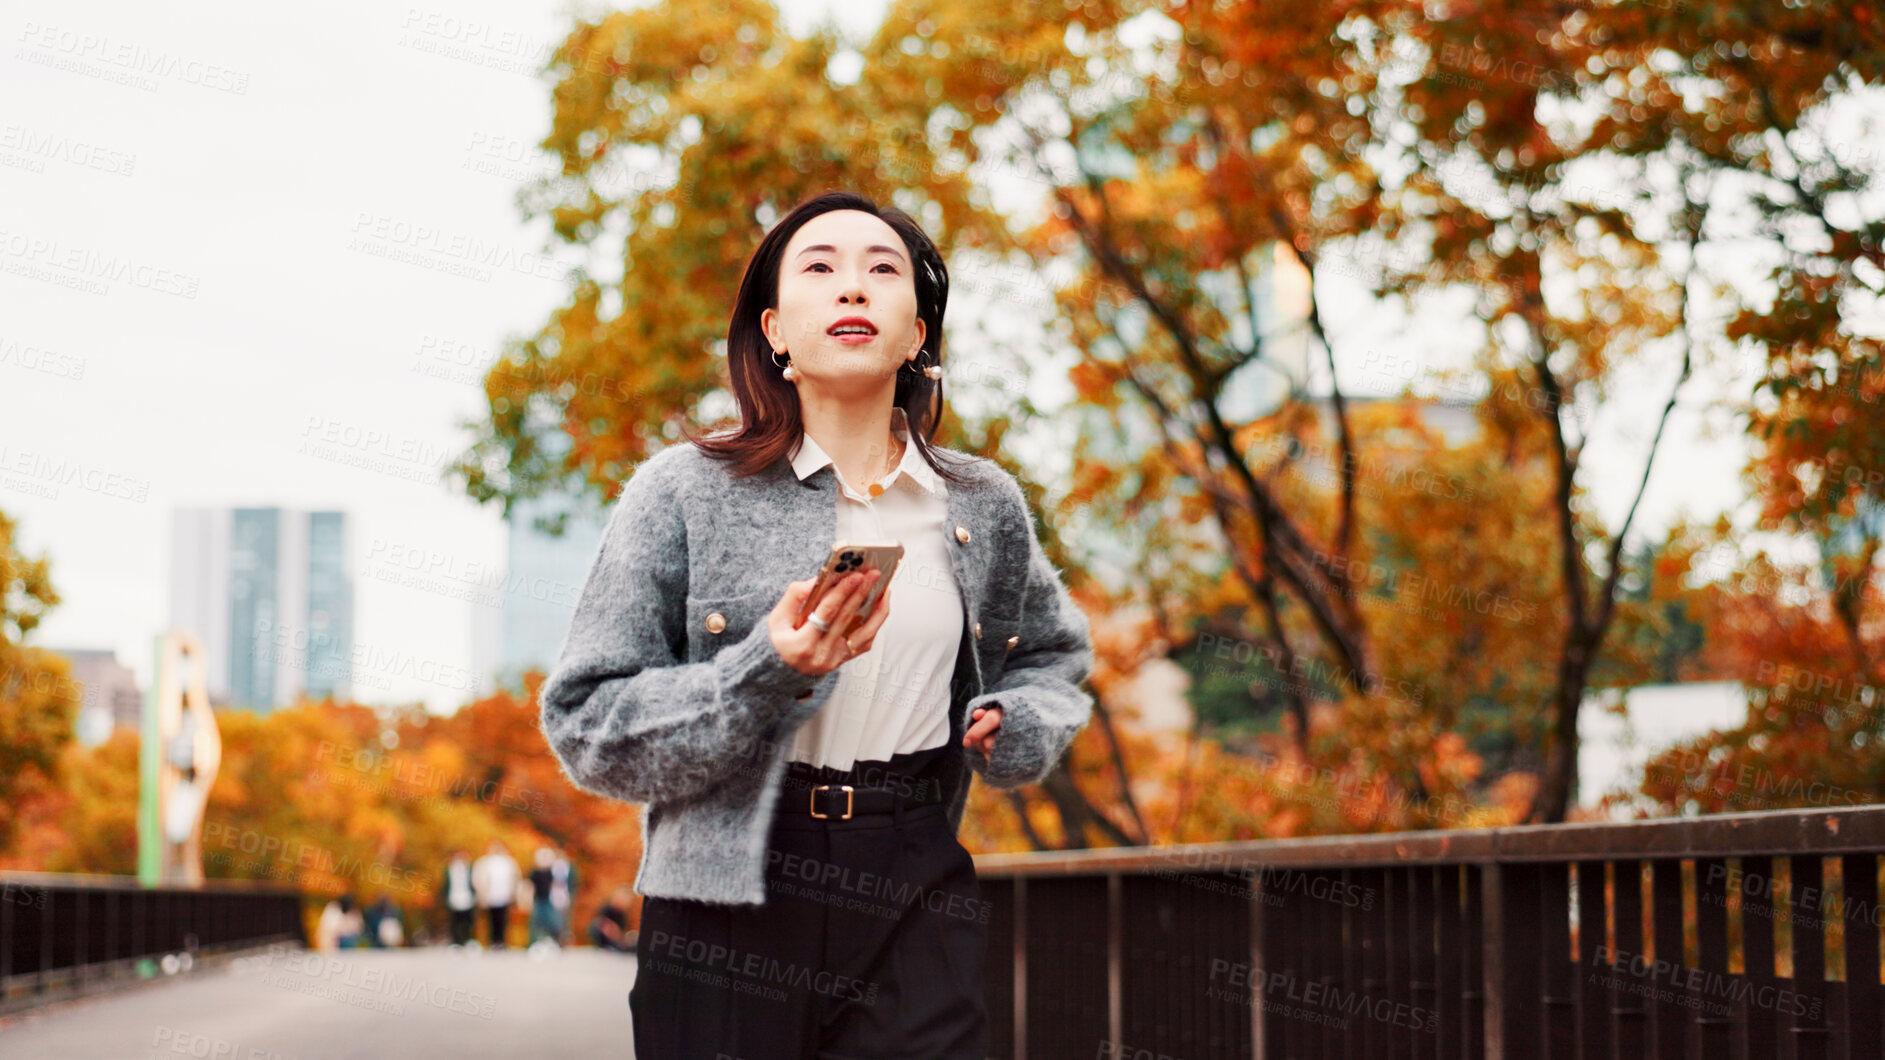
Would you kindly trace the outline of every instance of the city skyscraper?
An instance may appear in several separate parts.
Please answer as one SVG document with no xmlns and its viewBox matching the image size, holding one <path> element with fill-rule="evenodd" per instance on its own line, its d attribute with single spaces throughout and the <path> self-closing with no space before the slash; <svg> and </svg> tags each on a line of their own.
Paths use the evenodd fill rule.
<svg viewBox="0 0 1885 1060">
<path fill-rule="evenodd" d="M 347 520 L 344 512 L 272 508 L 179 508 L 172 514 L 170 625 L 193 632 L 202 640 L 210 662 L 209 691 L 212 703 L 265 711 L 291 704 L 298 696 L 348 696 L 352 686 L 353 579 L 346 567 Z"/>
<path fill-rule="evenodd" d="M 531 498 L 518 501 L 509 520 L 505 570 L 495 607 L 475 603 L 474 651 L 481 695 L 490 695 L 499 683 L 516 688 L 525 670 L 535 668 L 547 673 L 556 661 L 573 617 L 575 604 L 597 550 L 608 511 L 590 512 L 587 499 L 572 506 L 568 498 Z M 570 511 L 561 536 L 552 536 L 536 527 L 537 519 L 551 519 L 564 510 Z"/>
</svg>

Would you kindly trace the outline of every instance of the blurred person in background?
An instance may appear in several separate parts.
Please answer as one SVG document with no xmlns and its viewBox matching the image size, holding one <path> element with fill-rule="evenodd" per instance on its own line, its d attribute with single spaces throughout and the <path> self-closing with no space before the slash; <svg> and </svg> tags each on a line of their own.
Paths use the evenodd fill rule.
<svg viewBox="0 0 1885 1060">
<path fill-rule="evenodd" d="M 316 949 L 324 951 L 358 947 L 364 927 L 362 915 L 350 894 L 343 894 L 329 902 L 322 912 L 317 928 Z"/>
<path fill-rule="evenodd" d="M 489 946 L 495 949 L 505 949 L 510 914 L 520 876 L 520 867 L 501 842 L 494 839 L 489 845 L 487 854 L 479 859 L 473 866 L 473 883 L 479 903 L 486 908 L 490 935 Z"/>
<path fill-rule="evenodd" d="M 472 866 L 464 849 L 454 849 L 444 871 L 438 891 L 440 905 L 448 911 L 451 943 L 452 947 L 462 947 L 473 938 L 475 926 L 474 922 L 477 899 L 472 880 Z"/>
<path fill-rule="evenodd" d="M 366 936 L 370 945 L 376 948 L 397 948 L 404 945 L 404 930 L 399 907 L 385 894 L 381 894 L 366 910 L 367 931 Z"/>
<path fill-rule="evenodd" d="M 529 875 L 532 904 L 530 924 L 530 942 L 533 946 L 540 938 L 548 938 L 560 946 L 568 943 L 568 923 L 576 882 L 574 868 L 560 850 L 544 845 L 535 852 L 535 865 Z"/>
<path fill-rule="evenodd" d="M 635 952 L 637 932 L 629 929 L 628 911 L 632 901 L 633 889 L 626 885 L 616 887 L 608 901 L 598 912 L 589 926 L 590 940 L 597 948 L 631 954 Z"/>
</svg>

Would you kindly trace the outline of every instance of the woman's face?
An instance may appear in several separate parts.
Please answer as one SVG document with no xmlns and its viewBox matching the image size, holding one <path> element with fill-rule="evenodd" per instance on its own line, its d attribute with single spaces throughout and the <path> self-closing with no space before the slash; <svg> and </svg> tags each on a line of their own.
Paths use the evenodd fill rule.
<svg viewBox="0 0 1885 1060">
<path fill-rule="evenodd" d="M 799 228 L 789 241 L 781 262 L 777 308 L 764 310 L 760 321 L 773 350 L 788 353 L 800 386 L 808 380 L 827 385 L 867 382 L 880 385 L 919 351 L 926 333 L 918 312 L 913 267 L 900 236 L 883 220 L 859 210 L 836 210 L 821 214 Z"/>
</svg>

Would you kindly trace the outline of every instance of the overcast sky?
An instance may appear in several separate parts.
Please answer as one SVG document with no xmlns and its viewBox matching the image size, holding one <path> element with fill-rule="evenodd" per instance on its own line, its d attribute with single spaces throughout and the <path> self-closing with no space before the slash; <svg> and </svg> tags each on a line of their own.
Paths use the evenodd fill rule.
<svg viewBox="0 0 1885 1060">
<path fill-rule="evenodd" d="M 28 556 L 49 555 L 62 602 L 32 641 L 43 646 L 111 648 L 146 681 L 151 641 L 166 618 L 169 515 L 179 505 L 343 508 L 351 517 L 357 641 L 393 667 L 363 701 L 414 701 L 448 712 L 467 698 L 453 683 L 422 680 L 417 672 L 472 670 L 472 605 L 455 595 L 362 576 L 395 549 L 433 550 L 454 566 L 502 565 L 504 535 L 497 514 L 452 491 L 436 472 L 470 440 L 458 422 L 480 414 L 480 372 L 509 335 L 532 334 L 563 295 L 562 265 L 544 257 L 548 225 L 522 223 L 512 196 L 543 168 L 532 147 L 549 128 L 549 85 L 533 73 L 569 24 L 556 0 L 288 6 L 221 3 L 158 5 L 117 2 L 12 4 L 0 25 L 0 496 Z M 1454 343 L 1443 325 L 1417 330 L 1385 315 L 1340 311 L 1362 303 L 1351 280 L 1324 279 L 1347 384 L 1379 393 Z M 1700 440 L 1698 414 L 1684 414 L 1642 517 L 1655 527 L 1680 507 L 1707 515 L 1734 501 L 1739 440 Z M 1593 480 L 1614 522 L 1631 486 L 1646 415 L 1662 400 L 1659 383 L 1613 413 L 1622 429 L 1592 455 L 1610 470 Z M 822 4 L 787 4 L 788 25 L 802 32 L 824 13 Z M 883 5 L 844 5 L 847 28 L 861 34 Z M 468 247 L 491 252 L 490 265 L 466 261 Z M 952 300 L 952 329 L 965 318 Z"/>
</svg>

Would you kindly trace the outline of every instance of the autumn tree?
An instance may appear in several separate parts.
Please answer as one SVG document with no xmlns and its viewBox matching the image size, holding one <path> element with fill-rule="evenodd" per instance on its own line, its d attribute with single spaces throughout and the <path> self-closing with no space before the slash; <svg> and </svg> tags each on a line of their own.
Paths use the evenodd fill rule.
<svg viewBox="0 0 1885 1060">
<path fill-rule="evenodd" d="M 1613 611 L 1632 515 L 1612 534 L 1579 512 L 1582 433 L 1572 411 L 1602 405 L 1616 365 L 1673 337 L 1676 388 L 1689 376 L 1690 338 L 1679 329 L 1698 210 L 1680 212 L 1690 223 L 1660 244 L 1635 233 L 1631 211 L 1590 201 L 1555 177 L 1596 152 L 1551 124 L 1552 106 L 1597 93 L 1582 76 L 1506 77 L 1506 62 L 1536 73 L 1575 68 L 1584 54 L 1552 32 L 1568 13 L 1548 4 L 1454 13 L 1385 4 L 1305 11 L 1271 5 L 1187 6 L 1163 10 L 1172 30 L 1148 45 L 1113 32 L 1074 32 L 1031 71 L 1010 73 L 1028 161 L 1054 177 L 1051 217 L 1024 240 L 1040 261 L 1073 255 L 1086 272 L 1059 303 L 1082 357 L 1075 376 L 1082 396 L 1107 416 L 1082 471 L 1112 501 L 1155 512 L 1146 497 L 1170 488 L 1207 511 L 1276 672 L 1329 674 L 1327 681 L 1278 680 L 1300 752 L 1312 755 L 1311 701 L 1350 702 L 1336 754 L 1355 750 L 1357 728 L 1412 738 L 1377 761 L 1418 792 L 1422 781 L 1407 768 L 1442 729 L 1384 700 L 1383 690 L 1407 683 L 1370 650 L 1377 628 L 1363 613 L 1354 577 L 1371 525 L 1358 519 L 1357 479 L 1382 456 L 1353 425 L 1316 278 L 1319 264 L 1375 272 L 1380 296 L 1476 289 L 1480 364 L 1489 379 L 1523 368 L 1555 487 L 1526 516 L 1554 527 L 1559 583 L 1552 604 L 1557 675 L 1544 701 L 1506 700 L 1516 729 L 1540 732 L 1543 779 L 1532 816 L 1561 820 L 1568 803 L 1577 743 L 1576 716 Z M 1252 278 L 1273 246 L 1308 275 L 1302 327 L 1326 370 L 1323 395 L 1308 392 L 1309 358 L 1290 359 L 1289 315 L 1259 311 Z M 1331 475 L 1323 497 L 1283 496 L 1291 458 L 1306 448 Z M 1205 586 L 1221 568 L 1206 563 L 1178 600 L 1212 602 L 1224 595 Z M 1458 56 L 1498 56 L 1500 75 L 1460 77 Z M 1086 84 L 1094 70 L 1141 71 L 1170 71 L 1111 81 L 1114 91 Z M 1252 377 L 1281 376 L 1280 396 L 1252 403 Z M 1652 437 L 1637 501 L 1662 436 Z"/>
<path fill-rule="evenodd" d="M 80 696 L 66 660 L 24 643 L 43 619 L 61 600 L 51 581 L 49 560 L 44 556 L 29 560 L 16 541 L 18 522 L 0 511 L 0 852 L 14 840 L 21 811 L 30 801 L 47 796 L 58 787 L 62 750 L 72 743 Z"/>
<path fill-rule="evenodd" d="M 395 789 L 410 799 L 450 799 L 531 838 L 518 855 L 526 873 L 536 845 L 554 845 L 564 849 L 577 867 L 580 879 L 570 920 L 572 938 L 584 939 L 584 928 L 615 886 L 633 882 L 642 852 L 641 821 L 637 810 L 618 801 L 583 791 L 568 783 L 540 728 L 535 694 L 545 675 L 531 670 L 517 689 L 503 688 L 442 718 L 415 711 L 398 720 L 394 729 L 398 750 L 411 764 L 385 769 Z M 466 844 L 462 834 L 415 833 L 414 850 L 424 863 L 442 867 L 455 841 L 476 857 L 483 847 Z"/>
<path fill-rule="evenodd" d="M 1873 77 L 1868 22 L 1850 5 L 1803 5 L 1780 17 L 1747 7 L 1567 6 L 1526 1 L 1489 7 L 901 3 L 854 49 L 826 30 L 792 39 L 766 4 L 645 8 L 579 21 L 555 56 L 552 130 L 542 143 L 562 168 L 519 203 L 601 264 L 573 273 L 571 298 L 533 336 L 513 344 L 486 380 L 491 415 L 457 469 L 472 497 L 501 502 L 558 490 L 610 497 L 634 464 L 696 422 L 729 413 L 719 338 L 750 246 L 791 204 L 830 186 L 851 186 L 917 215 L 971 290 L 1013 267 L 1059 278 L 1042 332 L 1074 357 L 1075 410 L 1045 426 L 1074 431 L 1075 475 L 1057 500 L 1030 482 L 1051 549 L 1091 611 L 1146 610 L 1141 642 L 1194 651 L 1205 637 L 1259 647 L 1249 700 L 1281 707 L 1294 762 L 1388 784 L 1387 806 L 1471 793 L 1487 754 L 1538 774 L 1520 817 L 1562 820 L 1572 796 L 1580 710 L 1593 680 L 1615 680 L 1605 644 L 1621 620 L 1634 658 L 1643 626 L 1624 598 L 1652 572 L 1631 567 L 1638 511 L 1676 401 L 1695 373 L 1759 329 L 1760 313 L 1723 327 L 1711 260 L 1741 236 L 1718 222 L 1730 171 L 1765 172 L 1760 139 L 1788 132 L 1812 100 Z M 1422 386 L 1398 402 L 1357 402 L 1338 385 L 1359 351 L 1338 349 L 1324 286 L 1335 273 L 1361 277 L 1383 307 L 1426 306 L 1466 291 L 1473 299 L 1450 353 L 1472 371 L 1474 442 L 1444 441 L 1417 423 Z M 1101 754 L 1107 806 L 1063 768 L 1044 787 L 1067 845 L 1156 834 L 1132 792 L 1109 701 L 1147 651 L 1123 645 L 1095 673 Z M 1609 525 L 1592 510 L 1585 453 L 1625 380 L 1655 370 L 1659 391 L 1631 464 L 1628 513 Z M 1017 384 L 1001 413 L 944 425 L 941 442 L 1011 461 L 1004 438 L 1044 424 Z M 1813 185 L 1774 168 L 1808 214 L 1853 236 L 1828 238 L 1863 281 L 1868 229 L 1850 225 L 1832 175 Z M 1475 600 L 1504 597 L 1523 625 L 1455 608 L 1425 613 L 1415 581 Z M 978 181 L 990 173 L 1034 182 L 1046 213 L 1004 214 Z M 1092 557 L 1132 554 L 1125 587 L 1086 576 Z M 1406 483 L 1409 466 L 1470 488 L 1450 497 Z M 1029 841 L 1045 839 L 1029 795 L 1013 797 Z M 1258 296 L 1303 284 L 1300 314 Z M 1406 820 L 1398 811 L 1355 814 L 1352 828 Z M 1008 362 L 970 357 L 975 376 Z"/>
<path fill-rule="evenodd" d="M 1743 477 L 1759 509 L 1749 524 L 1719 526 L 1688 574 L 1709 589 L 1721 616 L 1716 665 L 1745 683 L 1750 699 L 1745 724 L 1675 748 L 1650 765 L 1643 791 L 1658 808 L 1715 810 L 1846 804 L 1885 798 L 1878 743 L 1885 738 L 1885 673 L 1880 666 L 1878 549 L 1885 522 L 1884 329 L 1878 324 L 1885 287 L 1885 209 L 1879 208 L 1881 81 L 1885 81 L 1885 25 L 1875 4 L 1816 3 L 1781 7 L 1751 4 L 1699 7 L 1653 18 L 1610 11 L 1586 30 L 1612 67 L 1631 70 L 1632 118 L 1598 130 L 1621 149 L 1648 155 L 1679 139 L 1733 190 L 1738 223 L 1721 238 L 1764 248 L 1752 276 L 1727 288 L 1727 335 L 1752 355 L 1758 380 L 1747 406 L 1755 454 Z M 1745 543 L 1750 535 L 1780 536 L 1793 547 Z"/>
<path fill-rule="evenodd" d="M 63 746 L 57 785 L 18 805 L 18 828 L 9 847 L 0 848 L 0 866 L 30 871 L 135 876 L 138 869 L 139 734 L 133 727 L 120 725 L 100 744 L 89 748 L 74 741 Z"/>
</svg>

